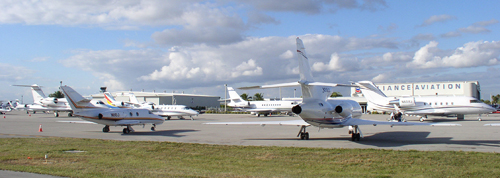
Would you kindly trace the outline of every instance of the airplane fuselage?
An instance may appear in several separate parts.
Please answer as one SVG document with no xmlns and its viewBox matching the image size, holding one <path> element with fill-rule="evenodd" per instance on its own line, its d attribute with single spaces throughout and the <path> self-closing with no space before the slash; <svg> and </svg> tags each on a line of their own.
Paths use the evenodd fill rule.
<svg viewBox="0 0 500 178">
<path fill-rule="evenodd" d="M 400 98 L 401 102 L 399 105 L 400 109 L 404 111 L 405 114 L 416 115 L 436 115 L 443 116 L 457 114 L 481 114 L 490 113 L 495 110 L 491 106 L 487 105 L 472 97 L 461 96 L 447 97 L 443 96 L 441 97 L 412 97 Z M 368 102 L 368 110 L 372 110 L 390 112 L 394 112 L 394 105 L 388 104 L 383 105 L 372 102 Z"/>
</svg>

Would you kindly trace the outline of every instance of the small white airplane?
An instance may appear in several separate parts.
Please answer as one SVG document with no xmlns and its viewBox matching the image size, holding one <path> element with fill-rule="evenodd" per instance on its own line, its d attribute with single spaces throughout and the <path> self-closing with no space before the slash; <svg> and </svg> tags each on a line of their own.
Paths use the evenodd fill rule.
<svg viewBox="0 0 500 178">
<path fill-rule="evenodd" d="M 194 120 L 193 117 L 199 115 L 199 112 L 192 109 L 184 105 L 157 105 L 151 102 L 144 102 L 140 103 L 137 99 L 135 95 L 133 93 L 129 93 L 129 98 L 130 102 L 128 102 L 138 108 L 142 108 L 147 109 L 151 111 L 155 114 L 163 117 L 167 117 L 167 121 L 171 119 L 171 117 L 176 116 L 180 119 L 184 119 L 183 115 L 184 116 L 189 116 L 191 120 Z"/>
<path fill-rule="evenodd" d="M 159 125 L 163 123 L 165 119 L 152 113 L 152 112 L 146 109 L 120 108 L 105 108 L 91 104 L 89 99 L 87 99 L 82 96 L 70 87 L 68 86 L 61 86 L 60 88 L 69 102 L 69 104 L 73 111 L 73 115 L 80 117 L 84 120 L 94 123 L 101 124 L 105 125 L 102 132 L 110 132 L 109 126 L 127 126 L 123 130 L 123 134 L 127 134 L 134 130 L 130 127 L 134 125 L 139 125 L 152 124 L 151 130 L 154 131 L 157 125 Z M 80 123 L 86 123 L 84 122 L 77 122 Z M 68 122 L 76 123 L 72 121 Z"/>
<path fill-rule="evenodd" d="M 244 122 L 226 122 L 204 123 L 207 124 L 222 124 L 226 125 L 235 124 L 235 125 L 248 124 L 264 125 L 268 124 L 279 125 L 290 125 L 301 126 L 298 136 L 302 139 L 309 139 L 309 134 L 305 129 L 311 125 L 321 128 L 336 128 L 349 127 L 349 132 L 352 140 L 358 140 L 363 136 L 359 127 L 361 125 L 371 125 L 375 126 L 380 125 L 401 126 L 412 126 L 416 125 L 427 126 L 462 126 L 458 124 L 437 124 L 429 123 L 407 122 L 400 122 L 378 121 L 360 119 L 362 112 L 360 105 L 356 102 L 352 100 L 328 100 L 328 98 L 333 92 L 332 88 L 338 86 L 352 86 L 347 85 L 317 82 L 314 81 L 309 63 L 302 40 L 296 38 L 299 66 L 300 80 L 297 82 L 281 84 L 270 85 L 251 87 L 247 87 L 244 89 L 261 88 L 268 88 L 287 87 L 301 85 L 303 101 L 292 108 L 292 112 L 300 116 L 303 120 L 281 121 Z"/>
<path fill-rule="evenodd" d="M 396 110 L 400 110 L 405 114 L 412 115 L 416 115 L 420 116 L 420 121 L 422 122 L 426 119 L 428 115 L 441 116 L 457 115 L 457 120 L 463 120 L 465 114 L 479 114 L 478 120 L 481 121 L 481 114 L 486 114 L 497 110 L 489 105 L 488 105 L 473 97 L 461 96 L 443 96 L 401 97 L 402 98 L 387 97 L 372 81 L 360 81 L 355 84 L 360 87 L 361 91 L 368 102 L 367 109 L 372 111 L 374 110 L 378 111 L 393 112 Z"/>
<path fill-rule="evenodd" d="M 8 102 L 4 105 L 3 102 L 0 108 L 0 113 L 2 114 L 6 114 L 6 112 L 8 112 L 12 111 L 12 109 L 13 107 L 11 102 L 10 101 Z"/>
<path fill-rule="evenodd" d="M 31 88 L 34 101 L 34 104 L 30 105 L 25 105 L 26 109 L 27 107 L 27 112 L 31 111 L 34 113 L 37 111 L 53 111 L 55 116 L 55 117 L 59 117 L 59 112 L 68 112 L 68 116 L 72 116 L 72 112 L 71 108 L 68 104 L 67 100 L 64 98 L 47 97 L 42 90 L 41 87 L 36 84 L 32 84 L 34 85 L 14 85 L 12 86 L 25 87 L 29 87 Z"/>
<path fill-rule="evenodd" d="M 300 102 L 294 101 L 246 101 L 242 99 L 240 95 L 231 87 L 227 88 L 230 99 L 229 97 L 229 103 L 226 105 L 235 108 L 242 111 L 255 113 L 259 118 L 262 113 L 262 115 L 267 116 L 273 112 L 279 112 L 284 111 L 288 113 L 290 115 L 292 115 L 292 107 L 298 104 Z"/>
</svg>

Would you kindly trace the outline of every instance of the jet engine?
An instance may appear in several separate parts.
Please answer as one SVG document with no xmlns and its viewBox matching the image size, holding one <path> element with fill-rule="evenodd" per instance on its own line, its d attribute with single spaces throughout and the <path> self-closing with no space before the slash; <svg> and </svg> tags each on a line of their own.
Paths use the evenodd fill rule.
<svg viewBox="0 0 500 178">
<path fill-rule="evenodd" d="M 343 117 L 346 117 L 351 115 L 352 113 L 352 109 L 353 107 L 348 103 L 341 103 L 341 104 L 336 106 L 334 110 L 335 112 L 336 113 Z"/>
<path fill-rule="evenodd" d="M 296 114 L 300 114 L 302 111 L 302 109 L 300 105 L 295 105 L 297 106 L 292 107 L 292 112 Z"/>
</svg>

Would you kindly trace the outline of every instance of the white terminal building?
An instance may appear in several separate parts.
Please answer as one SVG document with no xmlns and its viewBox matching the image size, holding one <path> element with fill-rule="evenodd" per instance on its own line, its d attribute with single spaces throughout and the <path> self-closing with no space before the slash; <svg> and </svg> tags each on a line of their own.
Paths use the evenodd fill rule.
<svg viewBox="0 0 500 178">
<path fill-rule="evenodd" d="M 385 95 L 389 97 L 420 96 L 468 96 L 480 99 L 480 86 L 478 81 L 449 81 L 445 82 L 429 82 L 407 83 L 374 83 Z M 358 102 L 363 108 L 363 110 L 366 110 L 366 105 L 367 101 L 363 96 L 359 88 L 351 88 L 351 98 L 348 98 Z"/>
<path fill-rule="evenodd" d="M 161 93 L 153 92 L 121 91 L 117 92 L 110 92 L 116 101 L 123 101 L 127 102 L 131 100 L 129 100 L 129 93 L 133 93 L 136 97 L 139 102 L 152 102 L 158 105 L 184 105 L 191 108 L 195 108 L 202 109 L 220 107 L 219 102 L 220 96 L 202 95 L 191 94 L 177 93 L 167 93 L 165 92 Z M 95 100 L 105 100 L 103 93 L 98 94 L 94 94 L 90 96 Z"/>
</svg>

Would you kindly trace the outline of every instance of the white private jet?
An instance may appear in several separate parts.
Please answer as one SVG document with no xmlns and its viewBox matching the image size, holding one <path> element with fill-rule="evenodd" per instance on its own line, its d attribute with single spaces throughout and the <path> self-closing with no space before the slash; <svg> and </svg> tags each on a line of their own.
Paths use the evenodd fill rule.
<svg viewBox="0 0 500 178">
<path fill-rule="evenodd" d="M 184 116 L 189 116 L 191 120 L 194 120 L 193 117 L 199 115 L 199 112 L 192 109 L 184 105 L 157 105 L 151 102 L 144 102 L 140 103 L 137 99 L 135 95 L 133 93 L 129 93 L 129 97 L 130 103 L 139 108 L 142 108 L 147 109 L 151 111 L 155 114 L 163 117 L 167 117 L 167 121 L 171 119 L 171 117 L 176 116 L 180 119 L 184 119 L 183 115 Z"/>
<path fill-rule="evenodd" d="M 442 96 L 400 97 L 402 98 L 387 97 L 372 81 L 360 81 L 355 84 L 360 87 L 361 91 L 368 102 L 367 109 L 372 110 L 390 112 L 394 112 L 395 110 L 399 110 L 408 115 L 416 115 L 420 116 L 420 121 L 422 122 L 426 119 L 428 115 L 441 116 L 457 115 L 457 120 L 463 120 L 465 114 L 479 114 L 478 120 L 481 121 L 481 114 L 490 113 L 497 110 L 489 105 L 488 105 L 473 97 L 461 96 Z"/>
<path fill-rule="evenodd" d="M 30 105 L 25 105 L 27 112 L 31 111 L 34 113 L 37 111 L 53 111 L 55 116 L 55 117 L 59 117 L 59 112 L 68 112 L 68 116 L 72 116 L 72 112 L 71 108 L 68 104 L 67 100 L 64 98 L 47 97 L 42 90 L 41 87 L 36 84 L 32 84 L 34 85 L 13 85 L 11 86 L 25 87 L 29 87 L 31 88 L 34 101 L 34 104 Z"/>
<path fill-rule="evenodd" d="M 68 86 L 61 86 L 60 88 L 69 102 L 69 104 L 73 111 L 73 115 L 80 117 L 84 120 L 96 123 L 105 125 L 102 132 L 109 132 L 109 126 L 127 126 L 123 129 L 123 133 L 127 134 L 134 130 L 130 127 L 134 125 L 139 125 L 152 124 L 151 130 L 154 131 L 157 125 L 162 124 L 165 119 L 152 113 L 152 112 L 146 109 L 120 108 L 105 108 L 91 104 L 89 99 L 87 99 L 82 96 L 70 87 Z"/>
<path fill-rule="evenodd" d="M 222 124 L 226 125 L 233 124 L 237 125 L 246 124 L 251 124 L 264 125 L 268 124 L 281 125 L 290 125 L 301 126 L 298 136 L 302 139 L 309 139 L 309 134 L 305 129 L 311 125 L 321 128 L 336 128 L 349 127 L 349 131 L 352 140 L 358 140 L 363 136 L 359 127 L 361 125 L 371 125 L 375 126 L 379 125 L 402 126 L 424 125 L 427 126 L 461 126 L 458 124 L 438 124 L 428 123 L 406 122 L 400 122 L 378 121 L 360 119 L 362 112 L 360 105 L 356 102 L 352 100 L 328 100 L 328 98 L 333 92 L 332 88 L 338 86 L 342 86 L 341 84 L 323 83 L 314 81 L 309 63 L 302 40 L 297 37 L 297 52 L 299 63 L 300 80 L 298 82 L 263 86 L 251 87 L 247 87 L 244 89 L 259 88 L 271 88 L 295 86 L 300 85 L 302 90 L 302 95 L 303 99 L 302 103 L 297 105 L 292 108 L 292 112 L 300 116 L 303 120 L 281 121 L 244 122 L 227 122 L 205 123 L 206 124 Z"/>
<path fill-rule="evenodd" d="M 0 113 L 2 114 L 6 114 L 6 112 L 8 112 L 12 111 L 13 106 L 11 102 L 10 101 L 8 102 L 4 105 L 3 102 L 0 108 Z"/>
<path fill-rule="evenodd" d="M 300 102 L 294 101 L 246 101 L 242 99 L 240 95 L 231 87 L 227 87 L 228 92 L 229 96 L 230 96 L 228 106 L 232 107 L 245 112 L 250 112 L 255 113 L 259 118 L 261 114 L 267 117 L 270 113 L 275 112 L 285 111 L 291 115 L 292 113 L 291 108 L 296 105 Z"/>
</svg>

